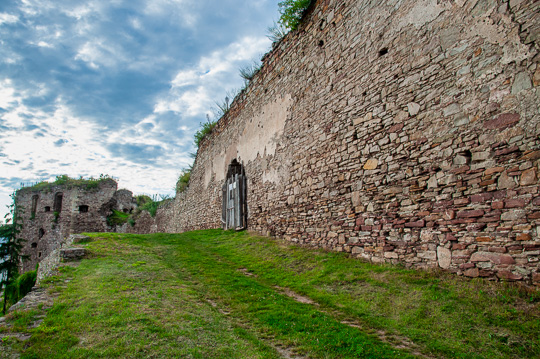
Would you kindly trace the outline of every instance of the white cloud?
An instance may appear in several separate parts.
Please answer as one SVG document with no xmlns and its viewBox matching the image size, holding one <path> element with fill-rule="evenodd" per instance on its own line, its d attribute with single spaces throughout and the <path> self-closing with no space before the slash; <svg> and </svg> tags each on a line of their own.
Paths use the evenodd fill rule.
<svg viewBox="0 0 540 359">
<path fill-rule="evenodd" d="M 5 24 L 10 24 L 15 23 L 19 21 L 19 19 L 17 16 L 10 14 L 4 13 L 0 13 L 0 25 Z"/>
<path fill-rule="evenodd" d="M 269 40 L 265 37 L 245 37 L 240 40 L 199 59 L 198 64 L 193 68 L 181 69 L 171 82 L 171 87 L 168 95 L 158 101 L 154 108 L 154 113 L 160 113 L 171 111 L 190 116 L 203 116 L 208 113 L 227 91 L 236 86 L 241 86 L 242 80 L 238 75 L 235 82 L 231 82 L 231 73 L 237 73 L 239 68 L 255 59 L 269 47 Z"/>
<path fill-rule="evenodd" d="M 2 108 L 6 109 L 10 107 L 17 102 L 17 98 L 15 96 L 15 90 L 12 86 L 12 80 L 10 79 L 5 79 L 1 81 L 0 82 L 0 108 Z"/>
<path fill-rule="evenodd" d="M 92 68 L 96 69 L 101 66 L 110 67 L 114 67 L 119 63 L 126 62 L 127 60 L 121 48 L 115 44 L 107 43 L 107 39 L 95 39 L 82 44 L 74 58 L 76 60 L 81 60 L 89 64 Z"/>
</svg>

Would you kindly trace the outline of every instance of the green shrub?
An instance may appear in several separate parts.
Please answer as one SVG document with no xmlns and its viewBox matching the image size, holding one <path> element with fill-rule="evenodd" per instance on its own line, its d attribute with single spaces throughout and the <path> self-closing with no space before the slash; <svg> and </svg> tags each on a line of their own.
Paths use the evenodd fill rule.
<svg viewBox="0 0 540 359">
<path fill-rule="evenodd" d="M 152 198 L 150 196 L 144 195 L 138 195 L 137 197 L 136 195 L 137 206 L 140 207 L 144 206 L 147 203 L 152 202 Z"/>
<path fill-rule="evenodd" d="M 35 284 L 37 279 L 37 269 L 33 271 L 29 271 L 24 273 L 18 277 L 16 282 L 19 299 L 23 298 L 26 294 L 30 292 L 32 288 Z"/>
<path fill-rule="evenodd" d="M 5 295 L 7 307 L 8 307 L 16 303 L 30 292 L 36 282 L 37 276 L 37 268 L 36 270 L 23 273 L 22 275 L 18 275 L 11 283 L 6 286 L 5 291 Z"/>
<path fill-rule="evenodd" d="M 198 148 L 203 138 L 212 132 L 217 123 L 217 121 L 211 121 L 208 117 L 207 122 L 205 122 L 200 124 L 201 128 L 195 133 L 194 138 L 195 136 L 194 141 L 197 148 Z"/>
<path fill-rule="evenodd" d="M 281 24 L 286 28 L 292 30 L 296 30 L 300 23 L 301 19 L 305 12 L 312 2 L 312 0 L 285 0 L 278 3 L 279 9 L 281 16 L 279 22 Z"/>
<path fill-rule="evenodd" d="M 189 182 L 191 173 L 191 168 L 187 169 L 184 169 L 179 177 L 179 178 L 176 184 L 176 192 L 179 193 L 183 192 L 189 186 Z"/>
<path fill-rule="evenodd" d="M 127 223 L 131 215 L 128 213 L 120 212 L 122 211 L 113 210 L 113 213 L 107 217 L 107 222 L 109 226 L 123 225 L 123 224 Z"/>
<path fill-rule="evenodd" d="M 154 198 L 151 198 L 150 201 L 139 207 L 137 212 L 139 213 L 144 210 L 149 212 L 152 217 L 155 217 L 158 208 L 164 204 L 172 200 L 173 199 L 166 195 L 160 195 L 161 199 L 162 200 L 157 200 L 157 196 L 154 196 Z M 146 196 L 149 198 L 151 197 Z"/>
</svg>

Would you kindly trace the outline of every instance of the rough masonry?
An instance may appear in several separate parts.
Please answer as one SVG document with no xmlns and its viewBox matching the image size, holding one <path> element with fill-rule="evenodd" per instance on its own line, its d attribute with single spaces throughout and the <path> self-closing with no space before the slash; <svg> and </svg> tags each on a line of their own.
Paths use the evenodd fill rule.
<svg viewBox="0 0 540 359">
<path fill-rule="evenodd" d="M 219 121 L 212 134 L 203 140 L 197 154 L 188 189 L 158 211 L 155 219 L 144 213 L 133 227 L 125 225 L 122 230 L 134 232 L 177 232 L 222 226 L 224 185 L 230 165 L 240 163 L 247 179 L 247 229 L 295 242 L 344 252 L 376 262 L 402 263 L 413 268 L 441 268 L 463 276 L 522 281 L 540 285 L 540 181 L 539 60 L 540 2 L 531 0 L 375 0 L 318 0 L 310 7 L 299 29 L 289 34 L 263 58 L 263 66 L 247 88 L 234 101 L 229 112 Z"/>
<path fill-rule="evenodd" d="M 66 184 L 60 185 L 53 184 L 43 187 L 24 187 L 18 190 L 16 196 L 16 202 L 22 216 L 22 229 L 19 236 L 25 240 L 22 254 L 28 257 L 22 264 L 22 271 L 34 270 L 37 264 L 41 262 L 54 251 L 63 247 L 70 235 L 83 232 L 108 232 L 117 230 L 107 223 L 107 216 L 111 215 L 113 210 L 128 212 L 136 208 L 131 192 L 127 190 L 117 190 L 117 183 L 112 179 L 95 181 L 94 186 L 88 186 L 84 180 L 81 185 Z"/>
</svg>

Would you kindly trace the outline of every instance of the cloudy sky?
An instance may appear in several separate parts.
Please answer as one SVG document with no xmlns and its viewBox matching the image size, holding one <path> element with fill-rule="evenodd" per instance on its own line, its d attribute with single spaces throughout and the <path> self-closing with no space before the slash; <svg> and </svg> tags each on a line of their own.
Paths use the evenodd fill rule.
<svg viewBox="0 0 540 359">
<path fill-rule="evenodd" d="M 238 69 L 258 60 L 270 47 L 266 29 L 279 17 L 276 0 L 0 0 L 0 214 L 5 213 L 10 194 L 22 184 L 54 179 L 56 175 L 66 174 L 73 177 L 107 174 L 118 179 L 120 187 L 147 194 L 172 194 L 179 172 L 193 161 L 189 153 L 194 152 L 193 135 L 208 114 L 213 118 L 214 102 L 221 102 L 227 93 L 242 86 L 243 81 L 238 74 Z"/>
</svg>

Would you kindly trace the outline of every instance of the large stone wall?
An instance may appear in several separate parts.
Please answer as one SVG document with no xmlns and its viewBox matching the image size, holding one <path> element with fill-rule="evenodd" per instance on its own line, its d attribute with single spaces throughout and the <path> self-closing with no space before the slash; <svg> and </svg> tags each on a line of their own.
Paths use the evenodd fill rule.
<svg viewBox="0 0 540 359">
<path fill-rule="evenodd" d="M 23 255 L 28 256 L 23 262 L 23 271 L 33 270 L 37 264 L 55 250 L 63 245 L 70 234 L 85 232 L 104 232 L 115 231 L 115 228 L 107 225 L 107 217 L 112 213 L 112 209 L 129 211 L 137 206 L 132 199 L 132 192 L 125 190 L 117 190 L 117 183 L 111 179 L 99 181 L 99 186 L 88 187 L 84 185 L 54 185 L 46 186 L 43 190 L 38 187 L 29 187 L 18 190 L 16 197 L 18 208 L 21 209 L 23 227 L 19 236 L 26 241 L 23 250 Z M 60 193 L 62 195 L 61 208 L 54 202 Z"/>
<path fill-rule="evenodd" d="M 268 54 L 259 73 L 199 149 L 187 192 L 178 195 L 174 203 L 159 211 L 151 231 L 175 232 L 221 226 L 221 189 L 228 165 L 234 158 L 243 163 L 248 181 L 248 229 L 297 242 L 342 251 L 377 262 L 403 263 L 410 267 L 438 267 L 470 277 L 487 277 L 540 283 L 539 136 L 540 73 L 539 56 L 540 1 L 459 0 L 455 1 L 419 0 L 392 1 L 320 0 L 311 7 L 298 31 L 291 33 Z M 133 231 L 150 230 L 148 224 Z"/>
</svg>

